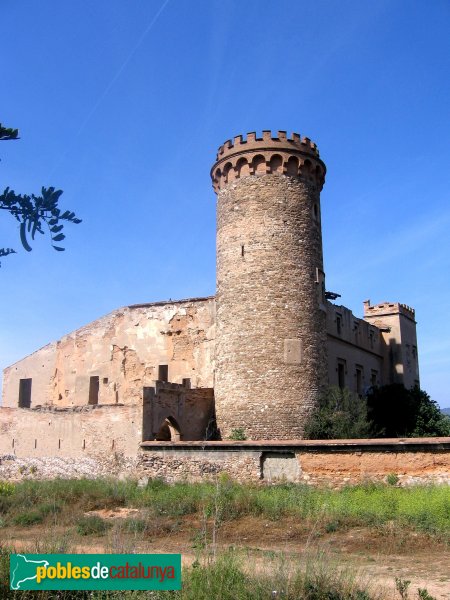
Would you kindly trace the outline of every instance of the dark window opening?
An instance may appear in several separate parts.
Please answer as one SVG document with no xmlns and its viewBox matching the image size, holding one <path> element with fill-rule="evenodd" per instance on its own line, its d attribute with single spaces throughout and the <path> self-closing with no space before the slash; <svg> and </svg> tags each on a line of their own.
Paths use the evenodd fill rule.
<svg viewBox="0 0 450 600">
<path fill-rule="evenodd" d="M 244 245 L 241 245 L 241 256 L 244 257 Z"/>
<path fill-rule="evenodd" d="M 20 379 L 19 388 L 19 399 L 18 406 L 22 408 L 30 408 L 31 404 L 31 393 L 32 381 L 31 377 L 26 379 Z"/>
<path fill-rule="evenodd" d="M 377 384 L 377 372 L 376 370 L 372 370 L 371 373 L 371 386 L 376 386 Z"/>
<path fill-rule="evenodd" d="M 106 384 L 104 385 L 108 384 L 108 379 L 109 378 L 105 377 L 103 379 L 103 384 Z"/>
<path fill-rule="evenodd" d="M 96 405 L 98 404 L 99 392 L 99 376 L 92 376 L 90 377 L 89 388 L 89 399 L 88 404 L 91 405 Z"/>
<path fill-rule="evenodd" d="M 341 389 L 345 389 L 345 363 L 343 362 L 338 362 L 338 369 L 337 367 L 338 373 L 338 384 Z"/>
<path fill-rule="evenodd" d="M 340 335 L 341 335 L 342 331 L 342 319 L 340 315 L 338 315 L 336 316 L 337 334 Z"/>
<path fill-rule="evenodd" d="M 159 365 L 158 370 L 158 380 L 164 382 L 168 382 L 168 365 Z"/>
<path fill-rule="evenodd" d="M 361 396 L 363 392 L 363 374 L 362 367 L 357 367 L 356 370 L 356 390 L 357 394 Z"/>
<path fill-rule="evenodd" d="M 187 388 L 190 389 L 191 387 L 191 379 L 189 378 L 183 378 L 182 381 L 182 385 Z"/>
</svg>

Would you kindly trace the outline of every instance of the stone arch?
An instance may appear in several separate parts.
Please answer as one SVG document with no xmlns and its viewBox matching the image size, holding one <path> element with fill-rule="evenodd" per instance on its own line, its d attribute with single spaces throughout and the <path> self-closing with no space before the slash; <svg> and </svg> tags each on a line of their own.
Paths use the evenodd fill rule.
<svg viewBox="0 0 450 600">
<path fill-rule="evenodd" d="M 315 171 L 316 177 L 318 182 L 320 182 L 323 176 L 323 173 L 321 167 L 318 165 L 317 164 Z"/>
<path fill-rule="evenodd" d="M 156 441 L 181 441 L 181 431 L 179 426 L 175 418 L 171 416 L 169 416 L 164 419 L 156 436 Z"/>
<path fill-rule="evenodd" d="M 270 172 L 273 173 L 282 173 L 283 171 L 283 160 L 280 154 L 275 154 L 271 157 L 270 162 Z"/>
<path fill-rule="evenodd" d="M 214 174 L 213 180 L 215 184 L 219 185 L 221 180 L 222 172 L 220 168 L 217 168 Z"/>
<path fill-rule="evenodd" d="M 266 166 L 266 160 L 264 156 L 262 155 L 255 155 L 252 161 L 253 172 L 256 176 L 256 174 L 263 175 L 261 174 L 266 174 L 267 171 Z"/>
<path fill-rule="evenodd" d="M 225 183 L 229 183 L 229 182 L 234 180 L 235 178 L 235 173 L 231 161 L 224 166 L 223 174 L 225 182 Z"/>
<path fill-rule="evenodd" d="M 291 156 L 288 160 L 286 166 L 286 175 L 298 177 L 299 167 L 299 161 L 297 157 L 295 156 Z"/>
<path fill-rule="evenodd" d="M 302 173 L 308 178 L 310 178 L 313 170 L 311 161 L 308 159 L 306 159 L 303 164 L 301 168 Z"/>
<path fill-rule="evenodd" d="M 241 157 L 237 162 L 236 167 L 237 177 L 244 177 L 250 175 L 250 166 L 246 158 Z"/>
</svg>

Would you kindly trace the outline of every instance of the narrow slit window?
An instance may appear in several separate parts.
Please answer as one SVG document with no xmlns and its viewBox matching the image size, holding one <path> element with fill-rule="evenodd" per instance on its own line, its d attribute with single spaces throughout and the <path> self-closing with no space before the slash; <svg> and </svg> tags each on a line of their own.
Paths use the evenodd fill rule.
<svg viewBox="0 0 450 600">
<path fill-rule="evenodd" d="M 337 366 L 338 376 L 338 385 L 340 389 L 344 389 L 345 387 L 345 362 L 343 361 L 339 361 Z"/>
</svg>

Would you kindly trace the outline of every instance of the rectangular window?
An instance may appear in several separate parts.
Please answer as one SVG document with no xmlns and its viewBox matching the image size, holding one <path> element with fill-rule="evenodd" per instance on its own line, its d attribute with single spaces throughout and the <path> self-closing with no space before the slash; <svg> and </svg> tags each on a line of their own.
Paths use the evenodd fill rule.
<svg viewBox="0 0 450 600">
<path fill-rule="evenodd" d="M 375 386 L 377 385 L 377 381 L 378 373 L 377 371 L 372 369 L 371 372 L 371 378 L 370 383 L 371 381 L 371 386 Z"/>
<path fill-rule="evenodd" d="M 345 389 L 345 377 L 346 365 L 344 360 L 338 360 L 337 370 L 338 372 L 338 384 L 341 389 Z"/>
<path fill-rule="evenodd" d="M 357 394 L 361 396 L 363 393 L 363 367 L 358 365 L 356 367 L 356 390 Z"/>
<path fill-rule="evenodd" d="M 341 315 L 336 315 L 336 319 L 337 333 L 339 335 L 341 335 L 342 331 L 342 319 Z"/>
<path fill-rule="evenodd" d="M 182 381 L 182 385 L 187 388 L 190 389 L 191 387 L 191 379 L 189 378 L 183 378 Z"/>
<path fill-rule="evenodd" d="M 24 379 L 20 379 L 19 388 L 19 397 L 18 406 L 22 408 L 30 408 L 31 404 L 31 396 L 32 378 L 28 378 Z"/>
<path fill-rule="evenodd" d="M 168 382 L 168 365 L 159 365 L 158 370 L 158 380 L 164 382 Z"/>
<path fill-rule="evenodd" d="M 88 404 L 91 405 L 97 405 L 98 403 L 99 391 L 99 376 L 92 376 L 90 377 L 89 388 L 89 399 Z"/>
</svg>

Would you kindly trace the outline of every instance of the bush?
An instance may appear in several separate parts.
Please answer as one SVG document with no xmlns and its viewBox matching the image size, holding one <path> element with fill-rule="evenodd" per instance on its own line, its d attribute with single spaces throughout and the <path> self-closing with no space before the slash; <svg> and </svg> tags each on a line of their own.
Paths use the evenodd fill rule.
<svg viewBox="0 0 450 600">
<path fill-rule="evenodd" d="M 307 439 L 336 439 L 365 438 L 369 436 L 371 427 L 367 417 L 367 404 L 366 400 L 351 392 L 347 389 L 341 389 L 335 386 L 330 386 L 320 399 L 318 407 L 310 416 L 306 424 L 304 436 Z"/>
<path fill-rule="evenodd" d="M 14 517 L 13 521 L 15 525 L 26 527 L 40 523 L 44 520 L 44 516 L 40 512 L 36 511 L 30 511 L 32 512 L 22 513 Z"/>
<path fill-rule="evenodd" d="M 91 535 L 103 535 L 110 527 L 112 525 L 100 517 L 94 515 L 82 517 L 78 520 L 77 525 L 77 531 L 80 535 L 84 536 Z"/>
<path fill-rule="evenodd" d="M 373 388 L 367 396 L 368 417 L 372 422 L 372 433 L 374 437 L 407 437 L 450 436 L 450 419 L 442 414 L 436 402 L 432 400 L 426 392 L 416 387 L 412 389 L 406 389 L 402 384 L 393 384 L 377 388 Z"/>
</svg>

